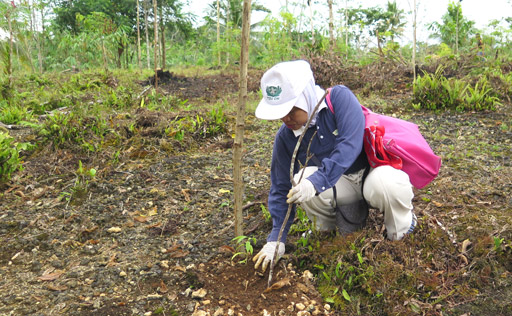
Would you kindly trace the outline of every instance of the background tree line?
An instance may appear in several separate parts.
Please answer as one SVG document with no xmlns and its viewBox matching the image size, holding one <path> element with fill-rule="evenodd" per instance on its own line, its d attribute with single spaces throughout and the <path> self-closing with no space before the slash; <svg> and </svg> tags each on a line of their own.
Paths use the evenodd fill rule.
<svg viewBox="0 0 512 316">
<path fill-rule="evenodd" d="M 150 68 L 154 66 L 164 68 L 174 65 L 190 65 L 224 66 L 239 60 L 242 17 L 242 0 L 212 0 L 202 24 L 198 24 L 199 16 L 185 12 L 185 1 L 175 0 L 123 0 L 117 1 L 95 0 L 32 0 L 14 1 L 0 0 L 0 27 L 5 35 L 1 42 L 1 62 L 4 74 L 25 70 L 37 72 L 75 68 Z M 252 25 L 250 63 L 255 66 L 265 67 L 279 61 L 306 55 L 332 53 L 342 56 L 348 60 L 364 64 L 379 56 L 398 58 L 404 62 L 410 62 L 413 54 L 412 44 L 400 42 L 413 13 L 399 9 L 395 1 L 389 1 L 385 7 L 350 7 L 351 0 L 334 6 L 333 1 L 301 1 L 287 1 L 278 16 L 272 16 L 269 9 L 254 0 L 251 11 L 269 13 L 265 19 Z M 493 50 L 500 49 L 505 56 L 511 56 L 512 17 L 504 17 L 503 21 L 490 21 L 489 28 L 493 31 L 487 33 L 474 27 L 475 23 L 464 16 L 460 1 L 450 2 L 441 20 L 430 23 L 428 29 L 431 37 L 439 40 L 439 44 L 416 43 L 414 52 L 421 59 L 429 58 L 433 55 L 448 56 L 472 52 L 480 41 L 484 44 L 482 49 Z M 410 6 L 416 8 L 420 4 L 416 2 Z"/>
</svg>

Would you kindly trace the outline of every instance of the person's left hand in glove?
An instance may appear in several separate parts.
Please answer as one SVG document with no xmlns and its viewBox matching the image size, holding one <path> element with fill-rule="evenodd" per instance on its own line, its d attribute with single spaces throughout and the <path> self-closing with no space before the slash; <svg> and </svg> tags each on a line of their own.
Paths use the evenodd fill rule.
<svg viewBox="0 0 512 316">
<path fill-rule="evenodd" d="M 312 199 L 316 195 L 316 190 L 313 185 L 312 182 L 307 179 L 303 179 L 300 183 L 292 188 L 289 192 L 287 196 L 288 197 L 287 202 L 288 204 L 306 202 Z"/>
</svg>

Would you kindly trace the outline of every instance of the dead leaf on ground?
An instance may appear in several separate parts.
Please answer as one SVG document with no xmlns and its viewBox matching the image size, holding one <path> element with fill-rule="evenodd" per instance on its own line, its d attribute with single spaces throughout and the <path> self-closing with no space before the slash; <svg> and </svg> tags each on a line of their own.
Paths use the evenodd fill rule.
<svg viewBox="0 0 512 316">
<path fill-rule="evenodd" d="M 219 252 L 234 253 L 235 253 L 235 249 L 233 247 L 226 245 L 224 245 L 219 247 Z"/>
<path fill-rule="evenodd" d="M 151 217 L 145 216 L 135 216 L 133 219 L 138 222 L 143 223 L 147 222 L 150 218 Z"/>
<path fill-rule="evenodd" d="M 461 253 L 464 254 L 467 252 L 469 246 L 470 247 L 472 245 L 471 241 L 468 239 L 467 239 L 463 241 L 461 248 Z"/>
<path fill-rule="evenodd" d="M 442 203 L 434 201 L 431 202 L 437 207 L 441 207 L 444 205 Z"/>
<path fill-rule="evenodd" d="M 266 293 L 271 291 L 280 289 L 286 286 L 291 286 L 290 279 L 286 278 L 285 278 L 273 284 L 269 287 L 266 289 L 265 289 L 263 293 Z"/>
<path fill-rule="evenodd" d="M 159 223 L 152 224 L 147 226 L 148 229 L 153 228 L 160 228 L 161 226 L 161 222 L 157 222 Z"/>
<path fill-rule="evenodd" d="M 182 250 L 178 244 L 174 243 L 171 247 L 166 250 L 166 253 L 170 253 L 170 257 L 173 258 L 181 258 L 186 256 L 190 253 L 187 251 Z"/>
<path fill-rule="evenodd" d="M 178 249 L 178 250 L 170 254 L 170 258 L 181 258 L 187 256 L 189 253 L 189 251 L 184 251 L 180 249 Z"/>
<path fill-rule="evenodd" d="M 91 233 L 98 229 L 100 227 L 96 226 L 94 226 L 88 229 L 86 228 L 81 232 L 84 233 Z"/>
<path fill-rule="evenodd" d="M 184 196 L 186 201 L 189 202 L 191 201 L 189 193 L 190 191 L 190 189 L 182 189 L 181 192 Z"/>
<path fill-rule="evenodd" d="M 167 287 L 163 281 L 164 280 L 160 280 L 159 288 L 159 292 L 163 294 L 167 293 L 168 292 L 168 288 Z"/>
<path fill-rule="evenodd" d="M 59 270 L 56 271 L 52 273 L 44 273 L 42 276 L 38 277 L 39 280 L 44 281 L 51 281 L 55 280 L 61 276 L 64 272 L 65 271 Z"/>
</svg>

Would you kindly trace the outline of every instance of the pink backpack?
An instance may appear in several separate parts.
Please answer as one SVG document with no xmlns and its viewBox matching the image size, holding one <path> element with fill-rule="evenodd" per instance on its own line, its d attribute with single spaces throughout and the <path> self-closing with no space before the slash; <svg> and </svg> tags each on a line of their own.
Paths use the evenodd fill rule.
<svg viewBox="0 0 512 316">
<path fill-rule="evenodd" d="M 438 175 L 441 164 L 441 158 L 434 153 L 424 138 L 421 134 L 417 125 L 407 121 L 375 113 L 361 105 L 365 118 L 364 148 L 367 155 L 370 166 L 373 168 L 383 165 L 390 165 L 396 169 L 400 169 L 408 174 L 411 182 L 416 188 L 420 189 L 427 185 Z M 332 113 L 334 113 L 329 93 L 325 98 Z"/>
</svg>

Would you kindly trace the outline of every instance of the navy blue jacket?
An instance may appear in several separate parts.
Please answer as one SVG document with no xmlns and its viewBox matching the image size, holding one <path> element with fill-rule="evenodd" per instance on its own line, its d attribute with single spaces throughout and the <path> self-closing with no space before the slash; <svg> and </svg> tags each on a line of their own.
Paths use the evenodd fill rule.
<svg viewBox="0 0 512 316">
<path fill-rule="evenodd" d="M 363 148 L 363 138 L 365 123 L 364 116 L 359 102 L 353 93 L 346 86 L 334 86 L 330 93 L 331 102 L 334 109 L 334 113 L 327 107 L 319 111 L 315 125 L 308 128 L 297 153 L 297 160 L 294 167 L 294 174 L 298 172 L 300 166 L 305 164 L 307 147 L 316 129 L 317 132 L 310 146 L 310 154 L 314 154 L 321 163 L 318 171 L 307 178 L 313 183 L 317 192 L 320 193 L 334 186 L 342 175 L 352 173 L 366 167 L 368 163 Z M 268 202 L 268 208 L 273 220 L 273 228 L 266 241 L 276 241 L 288 208 L 286 196 L 291 188 L 290 173 L 290 164 L 292 155 L 298 139 L 291 130 L 283 124 L 277 132 L 274 143 L 271 166 L 271 185 Z M 295 205 L 285 229 L 281 241 L 285 242 L 289 230 L 295 216 Z M 307 162 L 309 166 L 316 165 L 311 160 Z"/>
</svg>

